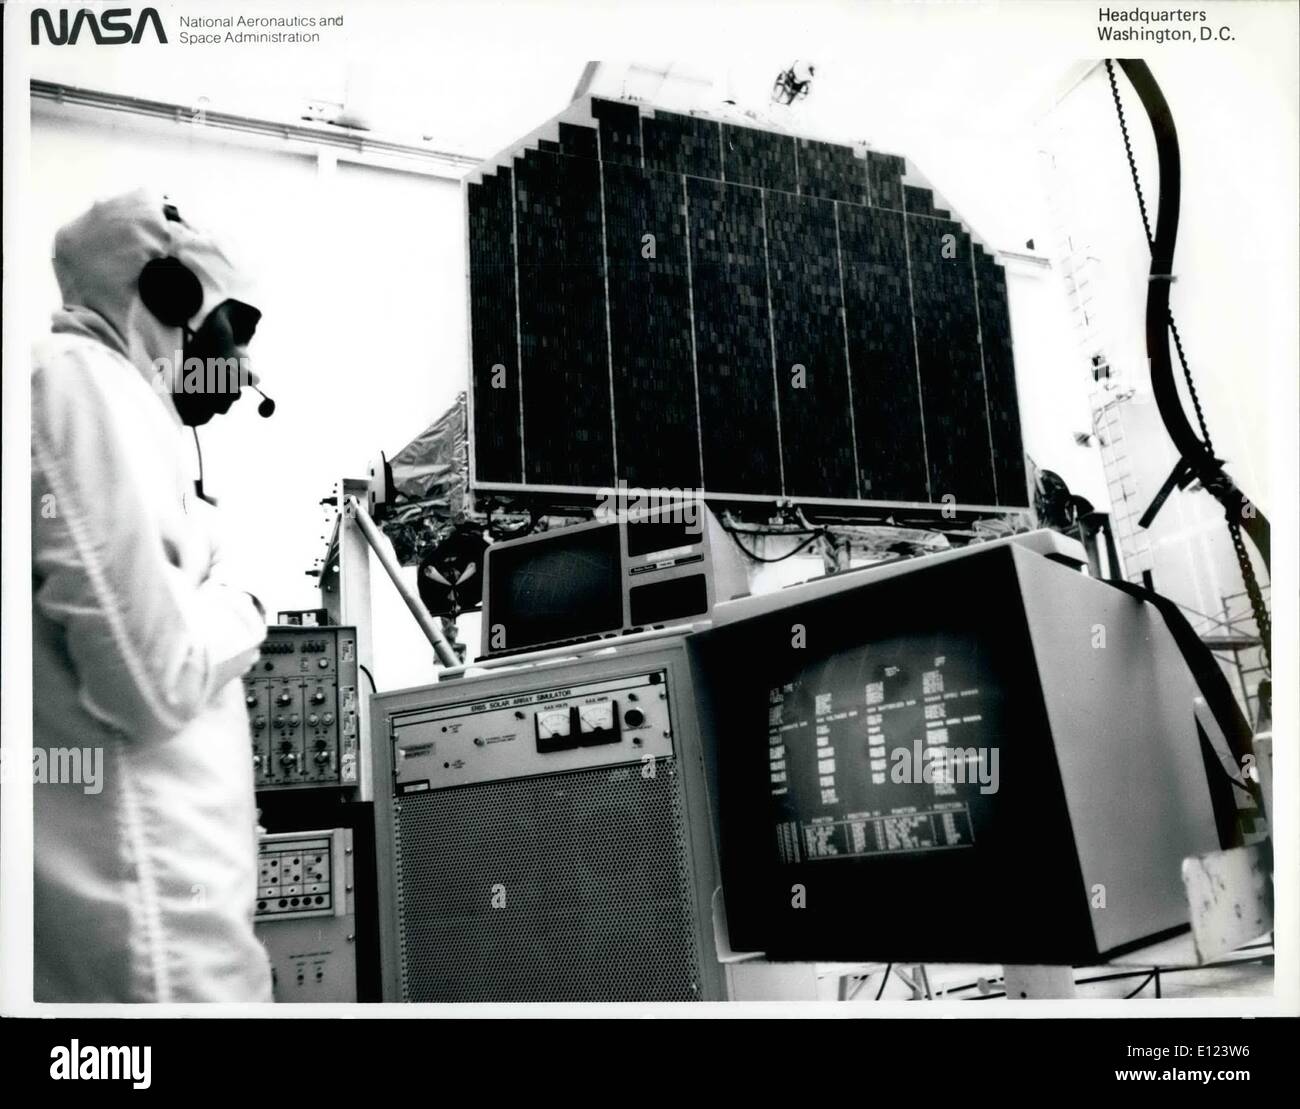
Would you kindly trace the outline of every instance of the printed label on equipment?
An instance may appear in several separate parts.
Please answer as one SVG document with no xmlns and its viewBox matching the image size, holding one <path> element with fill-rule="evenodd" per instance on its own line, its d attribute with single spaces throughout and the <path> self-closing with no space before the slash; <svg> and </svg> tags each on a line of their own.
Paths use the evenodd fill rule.
<svg viewBox="0 0 1300 1109">
<path fill-rule="evenodd" d="M 655 562 L 632 567 L 628 570 L 629 576 L 634 576 L 673 568 L 677 566 L 684 566 L 703 561 L 705 557 L 698 553 L 684 557 L 672 557 L 673 552 L 668 552 L 669 557 L 659 556 Z"/>
</svg>

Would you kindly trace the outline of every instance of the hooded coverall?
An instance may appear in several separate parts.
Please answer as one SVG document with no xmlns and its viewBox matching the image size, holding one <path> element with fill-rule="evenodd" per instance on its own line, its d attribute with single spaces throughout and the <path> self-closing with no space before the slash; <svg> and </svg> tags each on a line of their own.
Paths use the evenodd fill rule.
<svg viewBox="0 0 1300 1109">
<path fill-rule="evenodd" d="M 156 387 L 156 358 L 176 358 L 183 333 L 158 321 L 141 302 L 136 283 L 146 260 L 171 255 L 197 274 L 205 294 L 193 328 L 226 299 L 247 300 L 243 283 L 218 245 L 188 225 L 165 217 L 162 197 L 140 191 L 96 205 L 56 235 L 54 264 L 65 306 L 54 316 L 52 334 L 35 347 L 32 376 L 32 501 L 34 749 L 51 766 L 75 766 L 68 752 L 102 750 L 102 780 L 35 783 L 34 1000 L 50 1002 L 270 1001 L 270 966 L 252 928 L 257 852 L 251 747 L 239 676 L 253 664 L 266 627 L 251 596 L 224 582 L 212 507 L 198 498 L 187 475 L 185 432 L 169 396 Z"/>
</svg>

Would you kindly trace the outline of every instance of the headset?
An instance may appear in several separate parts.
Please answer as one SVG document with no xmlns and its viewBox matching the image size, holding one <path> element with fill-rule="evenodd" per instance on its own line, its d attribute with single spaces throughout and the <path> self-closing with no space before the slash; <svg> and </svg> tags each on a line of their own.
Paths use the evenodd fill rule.
<svg viewBox="0 0 1300 1109">
<path fill-rule="evenodd" d="M 137 287 L 142 302 L 151 314 L 165 325 L 183 329 L 187 337 L 193 335 L 189 325 L 202 307 L 204 292 L 198 277 L 180 260 L 170 255 L 152 259 L 145 263 L 138 278 Z M 260 417 L 269 418 L 275 412 L 275 402 L 257 386 L 250 383 L 250 387 L 263 398 L 257 410 Z M 171 204 L 164 204 L 163 209 L 166 219 L 171 222 L 183 222 L 176 207 Z"/>
</svg>

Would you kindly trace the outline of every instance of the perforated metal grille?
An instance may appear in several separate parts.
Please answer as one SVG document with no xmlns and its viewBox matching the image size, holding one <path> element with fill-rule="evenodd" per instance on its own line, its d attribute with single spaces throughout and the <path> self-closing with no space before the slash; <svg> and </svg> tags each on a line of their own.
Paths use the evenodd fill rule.
<svg viewBox="0 0 1300 1109">
<path fill-rule="evenodd" d="M 644 777 L 640 766 L 604 768 L 563 775 L 491 783 L 402 798 L 395 814 L 403 997 L 409 1001 L 603 1001 L 695 1000 L 700 997 L 699 952 L 693 925 L 693 901 L 679 787 L 673 760 L 659 759 L 653 777 Z"/>
</svg>

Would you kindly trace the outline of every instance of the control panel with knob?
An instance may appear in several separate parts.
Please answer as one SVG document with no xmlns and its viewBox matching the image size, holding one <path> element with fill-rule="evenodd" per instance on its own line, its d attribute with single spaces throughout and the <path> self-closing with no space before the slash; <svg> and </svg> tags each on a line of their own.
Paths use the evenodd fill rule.
<svg viewBox="0 0 1300 1109">
<path fill-rule="evenodd" d="M 355 629 L 348 627 L 314 627 L 280 626 L 270 628 L 259 658 L 244 679 L 245 704 L 249 715 L 255 782 L 257 790 L 357 786 L 359 771 L 359 688 Z"/>
<path fill-rule="evenodd" d="M 656 669 L 554 688 L 531 689 L 509 698 L 454 702 L 390 720 L 394 765 L 394 793 L 404 795 L 497 779 L 634 763 L 642 766 L 673 753 L 668 674 Z"/>
</svg>

